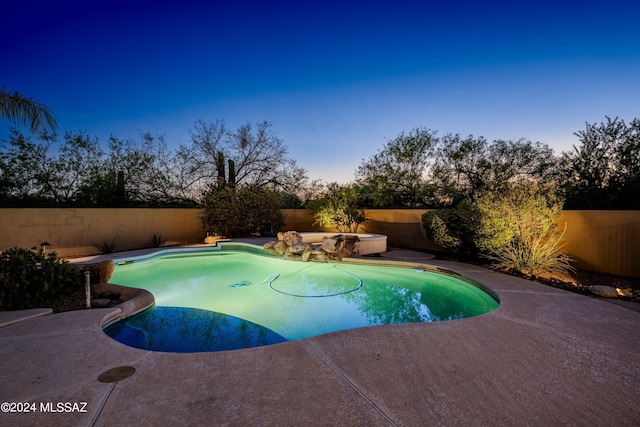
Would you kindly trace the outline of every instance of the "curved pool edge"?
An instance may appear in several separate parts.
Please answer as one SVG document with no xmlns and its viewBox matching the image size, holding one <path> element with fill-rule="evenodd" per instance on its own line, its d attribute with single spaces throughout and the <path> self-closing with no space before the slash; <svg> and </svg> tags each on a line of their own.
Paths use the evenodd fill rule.
<svg viewBox="0 0 640 427">
<path fill-rule="evenodd" d="M 116 322 L 127 318 L 143 311 L 151 307 L 156 303 L 152 293 L 144 289 L 132 288 L 110 283 L 94 285 L 93 289 L 99 292 L 110 291 L 120 293 L 125 299 L 123 302 L 115 306 L 113 311 L 106 314 L 102 319 L 100 325 L 103 329 Z"/>
<path fill-rule="evenodd" d="M 462 280 L 478 288 L 493 298 L 500 306 L 501 300 L 497 292 L 496 292 L 487 285 L 477 280 L 453 270 L 431 264 L 418 262 L 383 259 L 360 258 L 350 257 L 344 257 L 341 262 L 352 264 L 367 265 L 412 268 L 420 268 L 430 272 L 439 273 Z M 486 313 L 486 314 L 490 313 L 496 309 Z"/>
<path fill-rule="evenodd" d="M 425 263 L 408 261 L 354 257 L 346 257 L 334 263 L 338 263 L 412 268 L 420 268 L 428 271 L 447 275 L 464 281 L 486 293 L 497 302 L 498 307 L 480 316 L 489 314 L 500 308 L 501 300 L 498 293 L 482 282 L 447 268 Z M 103 329 L 114 323 L 146 310 L 156 304 L 152 293 L 144 289 L 132 288 L 112 283 L 97 285 L 103 287 L 100 291 L 109 290 L 120 292 L 125 296 L 128 292 L 131 297 L 113 308 L 118 309 L 104 316 L 101 323 L 101 328 Z M 241 250 L 246 249 L 250 252 L 270 256 L 274 256 L 259 245 L 243 242 L 219 242 L 214 246 L 192 246 L 157 250 L 149 254 L 118 258 L 114 257 L 115 264 L 130 262 L 139 262 L 157 258 L 163 256 L 179 254 L 191 254 L 216 252 L 226 250 Z M 388 325 L 378 325 L 373 327 L 382 327 Z M 337 333 L 346 331 L 330 332 Z"/>
</svg>

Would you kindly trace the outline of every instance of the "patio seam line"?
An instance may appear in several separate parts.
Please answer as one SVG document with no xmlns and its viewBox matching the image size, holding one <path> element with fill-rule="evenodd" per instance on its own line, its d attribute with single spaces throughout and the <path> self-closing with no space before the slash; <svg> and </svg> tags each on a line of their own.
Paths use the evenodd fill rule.
<svg viewBox="0 0 640 427">
<path fill-rule="evenodd" d="M 308 340 L 305 339 L 300 342 L 319 359 L 323 363 L 329 367 L 345 384 L 353 390 L 377 413 L 392 426 L 397 426 L 397 424 L 379 407 L 360 390 L 345 374 L 326 358 L 325 358 L 323 354 L 311 344 Z"/>
<path fill-rule="evenodd" d="M 112 393 L 119 381 L 117 381 L 110 384 L 110 387 L 107 393 L 103 398 L 98 409 L 92 417 L 87 425 L 89 427 L 95 426 Z M 155 352 L 152 351 L 146 351 L 146 352 L 129 364 L 132 366 L 140 363 L 141 361 L 150 356 Z M 93 381 L 97 381 L 97 379 Z"/>
<path fill-rule="evenodd" d="M 588 342 L 594 345 L 606 348 L 610 348 L 609 344 L 598 341 L 595 341 L 585 336 L 580 336 L 565 332 L 552 327 L 547 326 L 531 322 L 523 319 L 519 319 L 511 317 L 503 316 L 496 316 L 502 319 L 507 320 L 528 326 L 529 326 L 535 329 L 540 329 L 560 335 L 572 338 L 579 341 L 583 341 Z M 636 355 L 634 351 L 619 350 L 625 353 L 628 353 L 632 355 Z"/>
<path fill-rule="evenodd" d="M 100 404 L 89 421 L 87 425 L 89 427 L 94 427 L 97 422 L 108 400 L 116 386 L 117 382 L 113 382 L 108 386 L 110 386 L 108 390 L 101 400 Z"/>
<path fill-rule="evenodd" d="M 36 396 L 30 397 L 25 398 L 20 400 L 20 402 L 26 402 L 40 400 L 46 400 L 47 397 L 82 387 L 89 385 L 97 381 L 97 378 L 95 379 L 77 383 L 69 386 L 51 391 L 44 394 L 40 394 Z M 147 357 L 153 354 L 153 351 L 149 351 L 137 359 L 129 365 L 134 365 L 140 362 Z"/>
</svg>

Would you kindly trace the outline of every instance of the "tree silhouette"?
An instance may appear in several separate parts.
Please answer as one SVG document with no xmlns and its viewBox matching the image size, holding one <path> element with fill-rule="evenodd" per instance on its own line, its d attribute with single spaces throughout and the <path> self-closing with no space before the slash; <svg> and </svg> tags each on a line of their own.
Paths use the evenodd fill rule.
<svg viewBox="0 0 640 427">
<path fill-rule="evenodd" d="M 0 117 L 4 118 L 10 123 L 14 125 L 27 127 L 33 133 L 48 130 L 55 132 L 57 129 L 57 120 L 55 115 L 49 107 L 35 99 L 26 97 L 16 91 L 10 92 L 3 87 L 0 90 Z"/>
</svg>

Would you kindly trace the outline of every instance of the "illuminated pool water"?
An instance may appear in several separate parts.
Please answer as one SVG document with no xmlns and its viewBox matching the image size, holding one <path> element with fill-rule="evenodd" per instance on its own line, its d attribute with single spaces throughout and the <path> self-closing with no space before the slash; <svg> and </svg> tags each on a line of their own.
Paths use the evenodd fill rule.
<svg viewBox="0 0 640 427">
<path fill-rule="evenodd" d="M 478 287 L 458 277 L 420 269 L 341 263 L 304 263 L 240 251 L 219 251 L 215 253 L 200 253 L 185 255 L 170 254 L 145 261 L 117 265 L 110 282 L 130 287 L 146 289 L 154 295 L 156 306 L 106 328 L 105 332 L 120 342 L 143 349 L 186 352 L 227 350 L 252 347 L 299 339 L 336 331 L 374 325 L 415 322 L 432 322 L 476 316 L 492 311 L 498 306 L 497 300 Z"/>
</svg>

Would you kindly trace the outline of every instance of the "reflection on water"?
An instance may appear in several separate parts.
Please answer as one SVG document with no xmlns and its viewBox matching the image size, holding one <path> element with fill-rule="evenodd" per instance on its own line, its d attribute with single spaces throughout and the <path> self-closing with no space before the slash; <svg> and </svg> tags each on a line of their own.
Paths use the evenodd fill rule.
<svg viewBox="0 0 640 427">
<path fill-rule="evenodd" d="M 163 307 L 153 306 L 147 310 L 106 328 L 105 332 L 114 339 L 133 347 L 155 351 L 172 352 L 197 352 L 230 350 L 255 347 L 285 342 L 285 338 L 266 328 L 236 317 L 210 311 L 190 308 L 176 307 Z"/>
<path fill-rule="evenodd" d="M 492 297 L 480 289 L 458 278 L 433 272 L 406 268 L 348 264 L 304 263 L 240 252 L 182 257 L 162 257 L 149 261 L 117 266 L 111 281 L 121 285 L 146 289 L 153 294 L 158 307 L 127 326 L 120 326 L 119 336 L 126 336 L 133 346 L 168 351 L 210 351 L 214 349 L 246 348 L 309 337 L 331 332 L 373 325 L 450 320 L 480 315 L 491 311 L 499 305 Z M 167 307 L 192 307 L 183 310 Z"/>
</svg>

